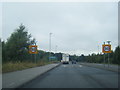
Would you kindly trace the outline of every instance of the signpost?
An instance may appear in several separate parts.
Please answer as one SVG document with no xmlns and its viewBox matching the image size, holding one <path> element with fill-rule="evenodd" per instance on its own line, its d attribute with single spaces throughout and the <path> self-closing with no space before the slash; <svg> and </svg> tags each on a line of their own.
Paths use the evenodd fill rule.
<svg viewBox="0 0 120 90">
<path fill-rule="evenodd" d="M 109 53 L 111 53 L 111 45 L 109 43 L 107 44 L 104 43 L 102 46 L 102 51 L 104 54 L 104 55 L 106 54 L 104 53 L 108 53 L 108 68 L 109 66 Z M 104 60 L 104 63 L 106 61 Z M 105 57 L 105 56 L 104 57 L 105 60 Z"/>
<path fill-rule="evenodd" d="M 38 45 L 30 45 L 29 48 L 29 53 L 32 54 L 37 54 L 38 53 L 37 46 Z"/>
<path fill-rule="evenodd" d="M 56 57 L 55 56 L 51 56 L 50 58 L 49 56 L 50 60 L 56 60 Z"/>
<path fill-rule="evenodd" d="M 109 44 L 105 44 L 103 45 L 102 46 L 102 52 L 105 53 L 111 53 L 111 45 Z"/>
<path fill-rule="evenodd" d="M 37 45 L 30 45 L 29 48 L 29 53 L 31 54 L 35 54 L 35 64 L 36 62 L 36 54 L 38 54 Z"/>
</svg>

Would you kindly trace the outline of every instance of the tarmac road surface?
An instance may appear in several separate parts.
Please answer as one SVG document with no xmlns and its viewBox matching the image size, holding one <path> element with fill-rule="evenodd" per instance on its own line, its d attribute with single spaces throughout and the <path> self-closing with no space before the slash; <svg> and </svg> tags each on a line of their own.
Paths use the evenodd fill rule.
<svg viewBox="0 0 120 90">
<path fill-rule="evenodd" d="M 50 71 L 40 76 L 28 83 L 21 87 L 22 88 L 118 88 L 118 74 L 117 72 L 107 71 L 109 70 L 100 69 L 91 67 L 83 66 L 85 65 L 75 64 L 63 64 Z"/>
</svg>

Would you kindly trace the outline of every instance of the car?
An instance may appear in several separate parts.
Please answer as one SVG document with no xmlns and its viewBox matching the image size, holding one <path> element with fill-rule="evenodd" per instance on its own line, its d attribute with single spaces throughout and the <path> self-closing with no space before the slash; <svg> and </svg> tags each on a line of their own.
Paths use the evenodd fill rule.
<svg viewBox="0 0 120 90">
<path fill-rule="evenodd" d="M 72 64 L 76 64 L 76 61 L 72 61 Z"/>
</svg>

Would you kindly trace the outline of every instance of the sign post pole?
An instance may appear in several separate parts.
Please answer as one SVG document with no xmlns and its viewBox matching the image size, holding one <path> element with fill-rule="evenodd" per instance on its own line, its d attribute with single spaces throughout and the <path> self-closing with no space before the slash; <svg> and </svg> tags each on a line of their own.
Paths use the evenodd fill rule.
<svg viewBox="0 0 120 90">
<path fill-rule="evenodd" d="M 104 54 L 104 69 L 105 67 L 105 52 Z M 104 44 L 105 46 L 105 41 Z"/>
<path fill-rule="evenodd" d="M 36 54 L 34 54 L 34 61 L 36 65 Z"/>
<path fill-rule="evenodd" d="M 108 54 L 108 69 L 109 67 L 110 62 L 109 59 L 109 52 Z M 110 45 L 110 43 L 112 41 L 107 41 L 108 45 Z M 111 46 L 110 46 L 109 51 L 111 51 Z"/>
<path fill-rule="evenodd" d="M 108 55 L 108 69 L 109 67 L 109 63 L 110 65 L 109 60 L 109 52 Z"/>
<path fill-rule="evenodd" d="M 35 59 L 35 64 L 36 62 L 36 54 L 38 53 L 37 46 L 38 45 L 30 45 L 29 48 L 29 53 L 31 54 L 35 54 L 33 56 L 34 58 L 32 59 Z"/>
<path fill-rule="evenodd" d="M 105 52 L 104 54 L 104 68 L 105 66 Z"/>
<path fill-rule="evenodd" d="M 109 59 L 109 53 L 111 53 L 111 45 L 109 43 L 107 44 L 104 43 L 102 46 L 102 51 L 104 54 L 104 64 L 105 62 L 105 53 L 108 53 L 108 69 L 109 67 L 110 62 Z M 105 65 L 104 66 L 105 68 Z"/>
</svg>

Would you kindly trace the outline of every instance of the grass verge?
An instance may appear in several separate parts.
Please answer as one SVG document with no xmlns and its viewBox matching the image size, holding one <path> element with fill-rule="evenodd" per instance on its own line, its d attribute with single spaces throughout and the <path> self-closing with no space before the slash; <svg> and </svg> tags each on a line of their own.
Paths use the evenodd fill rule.
<svg viewBox="0 0 120 90">
<path fill-rule="evenodd" d="M 35 67 L 40 66 L 46 65 L 49 64 L 56 63 L 54 62 L 50 62 L 40 61 L 36 63 L 30 62 L 8 62 L 3 64 L 2 67 L 2 73 L 12 72 L 15 71 L 22 70 Z"/>
</svg>

